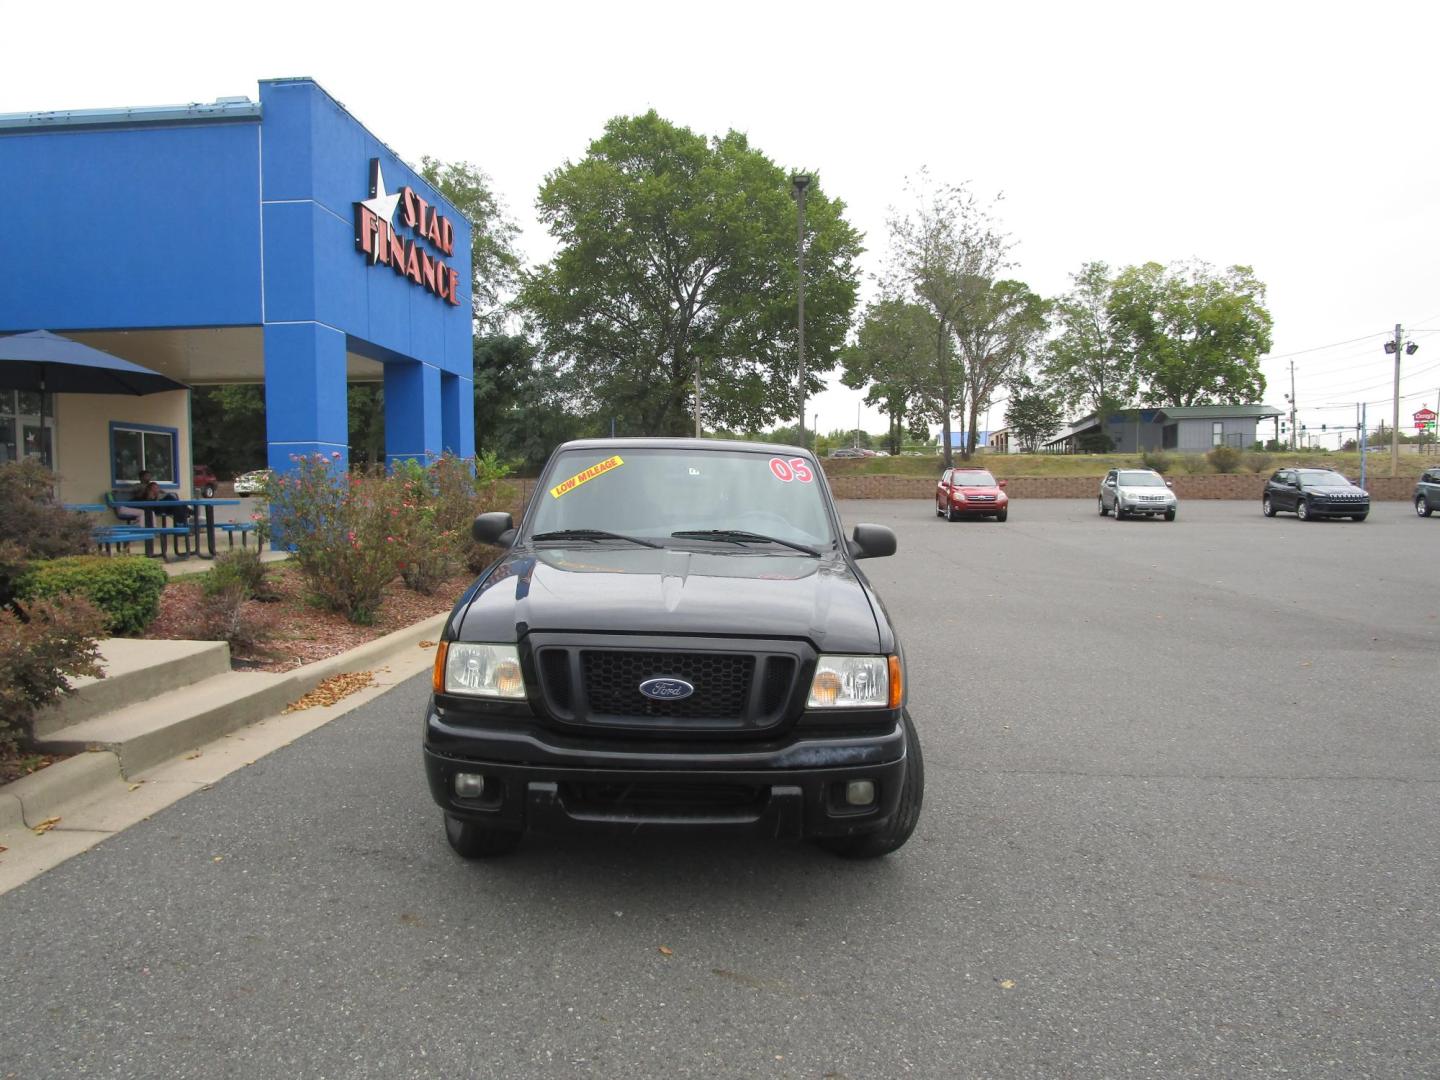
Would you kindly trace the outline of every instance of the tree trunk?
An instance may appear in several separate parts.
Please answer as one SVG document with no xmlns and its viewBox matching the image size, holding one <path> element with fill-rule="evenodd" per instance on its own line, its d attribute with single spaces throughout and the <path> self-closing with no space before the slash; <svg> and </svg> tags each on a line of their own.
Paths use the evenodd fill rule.
<svg viewBox="0 0 1440 1080">
<path fill-rule="evenodd" d="M 941 319 L 938 324 L 937 335 L 937 365 L 941 378 L 942 412 L 942 450 L 944 467 L 949 470 L 953 465 L 950 424 L 952 401 L 952 391 L 949 367 L 945 357 L 945 335 L 946 327 L 945 320 Z"/>
</svg>

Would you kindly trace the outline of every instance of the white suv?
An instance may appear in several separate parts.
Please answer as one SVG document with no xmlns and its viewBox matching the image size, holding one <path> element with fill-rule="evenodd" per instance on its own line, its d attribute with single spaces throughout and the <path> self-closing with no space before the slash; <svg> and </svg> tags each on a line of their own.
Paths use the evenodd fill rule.
<svg viewBox="0 0 1440 1080">
<path fill-rule="evenodd" d="M 1113 512 L 1116 521 L 1132 516 L 1154 516 L 1163 514 L 1166 521 L 1175 521 L 1179 501 L 1170 488 L 1170 483 L 1152 469 L 1111 469 L 1100 484 L 1098 503 L 1100 516 L 1105 516 Z"/>
</svg>

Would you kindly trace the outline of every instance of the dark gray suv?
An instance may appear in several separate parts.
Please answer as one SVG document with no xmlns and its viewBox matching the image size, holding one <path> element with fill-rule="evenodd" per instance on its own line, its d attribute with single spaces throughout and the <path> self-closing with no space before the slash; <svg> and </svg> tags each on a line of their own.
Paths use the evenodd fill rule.
<svg viewBox="0 0 1440 1080">
<path fill-rule="evenodd" d="M 1427 517 L 1440 508 L 1440 467 L 1432 467 L 1424 472 L 1417 482 L 1413 496 L 1413 505 L 1418 516 Z"/>
</svg>

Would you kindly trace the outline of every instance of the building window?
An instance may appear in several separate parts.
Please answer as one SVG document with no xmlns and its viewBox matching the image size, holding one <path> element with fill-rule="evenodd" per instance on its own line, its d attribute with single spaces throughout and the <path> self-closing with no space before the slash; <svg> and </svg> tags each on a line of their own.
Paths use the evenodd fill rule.
<svg viewBox="0 0 1440 1080">
<path fill-rule="evenodd" d="M 37 460 L 48 469 L 53 468 L 53 395 L 27 391 L 0 390 L 0 464 L 25 459 Z"/>
<path fill-rule="evenodd" d="M 1224 427 L 1223 422 L 1219 421 L 1212 422 L 1212 446 L 1221 446 L 1225 444 Z"/>
<path fill-rule="evenodd" d="M 163 486 L 177 486 L 176 463 L 177 429 L 136 424 L 111 422 L 110 435 L 112 466 L 112 488 L 138 483 L 142 471 L 151 473 L 154 480 Z"/>
</svg>

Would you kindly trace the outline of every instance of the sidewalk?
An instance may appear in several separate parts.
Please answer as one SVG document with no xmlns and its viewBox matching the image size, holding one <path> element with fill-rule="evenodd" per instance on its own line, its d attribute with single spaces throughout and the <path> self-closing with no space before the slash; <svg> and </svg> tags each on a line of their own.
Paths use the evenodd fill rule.
<svg viewBox="0 0 1440 1080">
<path fill-rule="evenodd" d="M 335 656 L 284 673 L 230 672 L 227 647 L 213 642 L 165 642 L 168 651 L 135 647 L 163 644 L 116 639 L 105 643 L 113 679 L 79 681 L 62 715 L 48 714 L 36 732 L 40 744 L 76 755 L 0 788 L 0 895 L 170 805 L 367 702 L 430 667 L 448 613 L 435 616 Z M 286 714 L 283 710 L 332 676 L 368 672 L 373 684 L 336 702 Z"/>
</svg>

